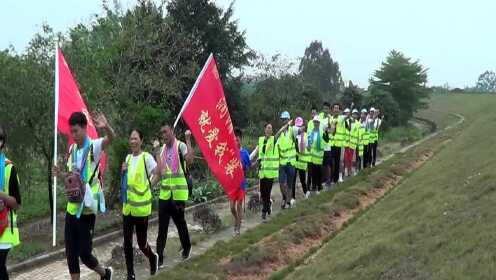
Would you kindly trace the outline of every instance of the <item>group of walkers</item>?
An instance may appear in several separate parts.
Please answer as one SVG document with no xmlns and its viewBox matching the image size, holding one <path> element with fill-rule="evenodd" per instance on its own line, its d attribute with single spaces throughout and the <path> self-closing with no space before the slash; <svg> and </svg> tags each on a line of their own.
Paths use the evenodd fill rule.
<svg viewBox="0 0 496 280">
<path fill-rule="evenodd" d="M 123 222 L 124 251 L 128 280 L 136 279 L 133 258 L 133 238 L 135 232 L 139 249 L 149 259 L 150 274 L 154 275 L 164 263 L 165 256 L 164 252 L 171 218 L 177 227 L 182 248 L 182 258 L 187 261 L 191 254 L 191 244 L 185 217 L 185 208 L 189 195 L 189 178 L 187 166 L 193 159 L 193 149 L 191 145 L 191 134 L 188 130 L 185 134 L 185 142 L 179 141 L 176 137 L 172 126 L 164 122 L 159 129 L 164 144 L 161 146 L 159 141 L 154 141 L 152 154 L 143 150 L 143 133 L 137 128 L 131 130 L 129 136 L 129 149 L 131 153 L 126 156 L 121 167 L 123 181 L 121 191 Z M 90 186 L 89 199 L 95 203 L 88 206 L 85 193 L 83 201 L 78 203 L 68 202 L 65 220 L 65 247 L 68 267 L 72 280 L 80 279 L 79 260 L 106 280 L 112 279 L 114 270 L 110 267 L 103 267 L 92 253 L 92 241 L 97 211 L 104 211 L 104 201 L 98 168 L 102 152 L 109 146 L 115 137 L 114 132 L 103 115 L 97 115 L 94 122 L 96 127 L 106 131 L 106 136 L 98 139 L 90 139 L 87 134 L 88 120 L 83 113 L 77 112 L 72 114 L 69 120 L 71 135 L 76 142 L 70 147 L 67 163 L 67 173 L 56 167 L 53 168 L 53 174 L 65 180 L 66 184 L 66 195 L 70 201 L 67 191 L 67 181 L 72 178 L 75 170 L 85 184 Z M 148 220 L 152 212 L 152 188 L 157 184 L 160 189 L 158 206 L 159 226 L 155 253 L 148 243 Z"/>
<path fill-rule="evenodd" d="M 304 198 L 308 198 L 312 192 L 317 193 L 325 189 L 331 189 L 346 177 L 356 175 L 359 170 L 376 165 L 378 135 L 382 120 L 379 110 L 374 108 L 358 110 L 354 108 L 348 108 L 342 111 L 340 104 L 329 105 L 326 101 L 320 113 L 316 107 L 312 109 L 308 120 L 298 117 L 293 120 L 287 111 L 280 113 L 280 128 L 274 136 L 274 126 L 270 123 L 265 124 L 263 136 L 259 137 L 257 146 L 250 155 L 247 149 L 241 147 L 242 131 L 235 128 L 235 134 L 240 150 L 240 158 L 245 171 L 254 166 L 258 166 L 260 196 L 262 203 L 262 221 L 266 221 L 271 214 L 273 201 L 271 195 L 274 179 L 278 179 L 282 195 L 281 209 L 292 208 L 296 202 L 296 183 L 299 176 Z M 133 261 L 133 238 L 135 233 L 139 248 L 149 261 L 150 274 L 154 275 L 165 262 L 165 249 L 170 220 L 177 226 L 181 247 L 182 260 L 190 259 L 192 247 L 185 217 L 186 202 L 189 198 L 193 184 L 188 169 L 194 159 L 194 151 L 191 144 L 191 132 L 186 130 L 184 142 L 177 139 L 173 127 L 166 122 L 160 126 L 161 143 L 155 140 L 151 154 L 143 150 L 144 135 L 137 127 L 129 132 L 129 154 L 123 159 L 121 196 L 122 204 L 124 249 L 128 280 L 136 279 Z M 67 204 L 65 216 L 64 242 L 68 269 L 72 280 L 80 279 L 80 262 L 100 275 L 101 279 L 110 280 L 113 276 L 112 268 L 103 266 L 92 253 L 92 243 L 97 213 L 106 211 L 99 166 L 102 154 L 114 140 L 115 134 L 104 115 L 99 113 L 94 119 L 94 125 L 105 132 L 105 137 L 91 140 L 87 132 L 88 120 L 83 112 L 74 112 L 68 120 L 74 144 L 70 146 L 64 169 L 54 165 L 52 173 L 63 181 L 66 190 Z M 0 127 L 0 279 L 8 279 L 6 261 L 9 250 L 20 243 L 16 219 L 16 211 L 21 205 L 18 176 L 14 164 L 3 155 L 7 137 L 5 130 Z M 154 185 L 160 188 L 158 207 L 159 226 L 155 252 L 148 243 L 148 220 L 152 213 L 153 190 Z M 242 222 L 242 201 L 231 201 L 231 211 L 234 217 L 234 234 L 240 234 Z"/>
<path fill-rule="evenodd" d="M 260 194 L 262 202 L 262 220 L 266 222 L 267 216 L 271 215 L 273 201 L 271 197 L 271 192 L 274 180 L 278 179 L 282 196 L 281 203 L 281 209 L 292 208 L 296 202 L 296 182 L 298 176 L 304 196 L 308 198 L 312 192 L 318 193 L 324 189 L 331 189 L 337 184 L 343 182 L 345 177 L 355 175 L 362 169 L 375 166 L 376 162 L 379 133 L 383 118 L 379 110 L 374 108 L 358 110 L 354 108 L 342 110 L 340 103 L 331 104 L 325 101 L 321 113 L 316 108 L 312 108 L 310 116 L 307 122 L 301 117 L 297 117 L 294 122 L 287 111 L 282 112 L 280 116 L 280 130 L 273 136 L 273 124 L 267 123 L 264 127 L 264 136 L 259 137 L 257 148 L 258 152 L 260 187 Z"/>
</svg>

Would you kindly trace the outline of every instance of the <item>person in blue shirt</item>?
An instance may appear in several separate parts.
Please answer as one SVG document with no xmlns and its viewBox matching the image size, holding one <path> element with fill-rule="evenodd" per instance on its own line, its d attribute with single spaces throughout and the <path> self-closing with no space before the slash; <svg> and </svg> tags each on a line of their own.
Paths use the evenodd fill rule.
<svg viewBox="0 0 496 280">
<path fill-rule="evenodd" d="M 245 174 L 245 178 L 242 183 L 241 187 L 245 192 L 248 186 L 248 183 L 246 179 L 246 174 L 248 170 L 251 166 L 251 162 L 250 155 L 247 149 L 246 149 L 241 146 L 242 140 L 242 133 L 241 129 L 237 128 L 234 131 L 239 149 L 240 149 L 240 157 L 243 168 Z M 242 219 L 243 212 L 242 211 L 242 207 L 243 199 L 239 199 L 241 200 L 230 201 L 231 212 L 235 220 L 234 231 L 235 236 L 240 234 Z"/>
</svg>

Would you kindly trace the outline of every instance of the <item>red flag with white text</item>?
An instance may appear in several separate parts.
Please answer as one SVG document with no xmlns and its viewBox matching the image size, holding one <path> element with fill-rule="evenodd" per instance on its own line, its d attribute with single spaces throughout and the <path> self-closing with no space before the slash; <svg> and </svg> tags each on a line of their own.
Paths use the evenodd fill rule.
<svg viewBox="0 0 496 280">
<path fill-rule="evenodd" d="M 70 144 L 74 143 L 74 139 L 71 138 L 70 127 L 68 121 L 72 113 L 77 112 L 81 112 L 85 114 L 88 121 L 87 131 L 88 135 L 91 139 L 97 139 L 99 136 L 91 116 L 81 95 L 77 84 L 65 59 L 61 49 L 59 48 L 57 52 L 58 66 L 58 79 L 59 83 L 58 88 L 58 123 L 57 127 L 59 132 L 67 137 Z M 100 161 L 100 170 L 103 172 L 105 168 L 106 158 L 103 154 Z"/>
<path fill-rule="evenodd" d="M 199 76 L 190 94 L 183 107 L 183 112 L 182 117 L 190 129 L 211 171 L 223 187 L 225 192 L 231 200 L 243 199 L 245 191 L 242 185 L 244 178 L 244 173 L 240 158 L 240 153 L 236 138 L 233 130 L 233 126 L 226 101 L 222 84 L 220 79 L 215 60 L 211 54 Z"/>
</svg>

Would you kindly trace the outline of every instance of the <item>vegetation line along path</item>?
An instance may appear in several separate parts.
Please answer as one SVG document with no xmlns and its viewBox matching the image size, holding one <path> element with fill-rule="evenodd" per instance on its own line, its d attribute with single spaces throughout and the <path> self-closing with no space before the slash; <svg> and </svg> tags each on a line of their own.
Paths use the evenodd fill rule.
<svg viewBox="0 0 496 280">
<path fill-rule="evenodd" d="M 275 274 L 273 278 L 281 278 L 291 272 L 299 269 L 299 264 L 308 264 L 316 258 L 330 240 L 339 232 L 343 225 L 349 225 L 350 223 L 358 218 L 370 207 L 383 198 L 397 185 L 400 183 L 403 178 L 402 176 L 394 176 L 389 180 L 383 183 L 383 187 L 377 189 L 373 189 L 366 194 L 362 196 L 359 206 L 353 209 L 344 215 L 342 220 L 337 224 L 340 226 L 335 228 L 334 232 L 332 232 L 305 255 L 293 262 L 294 267 L 289 268 L 281 271 L 277 274 Z M 421 144 L 442 132 L 451 129 L 460 125 L 465 121 L 465 117 L 463 115 L 455 113 L 448 113 L 458 118 L 456 123 L 447 126 L 440 130 L 435 131 L 423 138 L 405 147 L 398 152 L 405 153 L 412 148 Z M 421 166 L 435 154 L 431 152 L 425 154 L 414 163 L 406 173 L 410 173 Z M 388 157 L 384 158 L 382 162 L 386 161 L 395 155 L 391 153 Z"/>
<path fill-rule="evenodd" d="M 389 160 L 383 161 L 381 165 L 353 177 L 329 192 L 324 192 L 316 196 L 311 196 L 309 200 L 297 204 L 297 207 L 283 212 L 272 219 L 270 223 L 262 224 L 229 242 L 218 243 L 202 255 L 194 258 L 190 263 L 181 264 L 165 274 L 160 275 L 153 279 L 183 279 L 187 278 L 224 279 L 266 279 L 273 273 L 278 271 L 282 274 L 287 267 L 304 260 L 319 248 L 321 243 L 331 239 L 342 226 L 348 224 L 363 212 L 364 208 L 370 205 L 399 183 L 402 179 L 424 163 L 435 153 L 443 147 L 447 136 L 443 134 L 438 137 L 429 137 L 426 144 L 419 146 L 420 142 L 405 149 Z M 278 278 L 278 272 L 273 277 Z M 459 123 L 464 122 L 460 118 Z"/>
</svg>

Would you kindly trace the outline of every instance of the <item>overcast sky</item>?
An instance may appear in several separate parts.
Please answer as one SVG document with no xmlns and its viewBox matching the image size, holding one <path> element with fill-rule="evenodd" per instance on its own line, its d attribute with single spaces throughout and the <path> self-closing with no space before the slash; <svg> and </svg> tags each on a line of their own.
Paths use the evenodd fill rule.
<svg viewBox="0 0 496 280">
<path fill-rule="evenodd" d="M 235 16 L 239 21 L 240 27 L 246 31 L 247 39 L 250 47 L 267 55 L 271 55 L 278 52 L 291 57 L 299 57 L 303 55 L 306 46 L 313 40 L 321 40 L 325 47 L 329 48 L 333 59 L 339 62 L 344 79 L 356 82 L 362 87 L 367 86 L 369 78 L 373 71 L 379 67 L 389 50 L 394 49 L 400 50 L 410 57 L 420 60 L 422 64 L 429 68 L 429 84 L 440 85 L 447 83 L 452 87 L 472 86 L 477 79 L 478 75 L 486 70 L 496 69 L 496 37 L 493 32 L 496 22 L 496 1 L 486 0 L 418 0 L 414 1 L 376 0 L 238 0 L 235 4 Z M 40 30 L 41 23 L 46 22 L 56 30 L 64 32 L 81 21 L 88 22 L 92 14 L 101 13 L 101 0 L 0 0 L 0 50 L 12 45 L 18 51 L 23 51 L 34 33 Z M 221 7 L 226 7 L 231 0 L 216 0 Z M 124 0 L 123 5 L 130 6 L 134 1 Z"/>
</svg>

